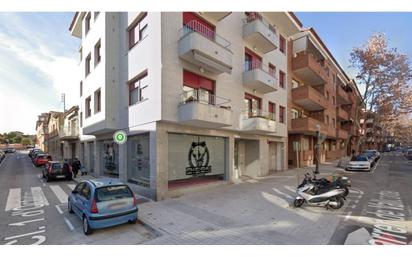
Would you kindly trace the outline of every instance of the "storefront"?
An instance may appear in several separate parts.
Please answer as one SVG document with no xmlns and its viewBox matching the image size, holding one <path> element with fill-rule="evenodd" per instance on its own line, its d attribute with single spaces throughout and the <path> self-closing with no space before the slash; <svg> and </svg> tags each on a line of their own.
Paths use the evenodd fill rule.
<svg viewBox="0 0 412 257">
<path fill-rule="evenodd" d="M 112 141 L 104 141 L 103 140 L 101 149 L 102 151 L 101 155 L 102 157 L 102 165 L 103 175 L 107 175 L 117 177 L 119 176 L 119 169 L 118 165 L 119 155 L 119 149 L 117 144 Z"/>
<path fill-rule="evenodd" d="M 228 156 L 227 151 L 227 139 L 222 137 L 204 136 L 184 134 L 180 134 L 168 133 L 168 185 L 169 189 L 211 182 L 221 180 L 225 180 L 227 177 L 227 160 Z"/>
<path fill-rule="evenodd" d="M 140 135 L 128 137 L 128 151 L 127 178 L 128 182 L 130 182 L 146 188 L 150 188 L 150 137 L 148 133 Z"/>
</svg>

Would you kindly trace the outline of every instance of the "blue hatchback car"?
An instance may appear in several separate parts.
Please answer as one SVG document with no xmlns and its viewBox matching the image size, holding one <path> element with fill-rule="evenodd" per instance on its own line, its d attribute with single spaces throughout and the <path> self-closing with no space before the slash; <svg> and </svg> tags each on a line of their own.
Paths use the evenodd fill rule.
<svg viewBox="0 0 412 257">
<path fill-rule="evenodd" d="M 68 199 L 68 209 L 69 213 L 75 213 L 82 221 L 83 232 L 87 235 L 91 234 L 94 229 L 109 227 L 128 222 L 134 224 L 137 220 L 137 214 L 138 210 L 135 196 L 131 189 L 124 183 L 116 179 L 105 178 L 103 179 L 99 179 L 87 180 L 79 183 L 71 193 Z"/>
</svg>

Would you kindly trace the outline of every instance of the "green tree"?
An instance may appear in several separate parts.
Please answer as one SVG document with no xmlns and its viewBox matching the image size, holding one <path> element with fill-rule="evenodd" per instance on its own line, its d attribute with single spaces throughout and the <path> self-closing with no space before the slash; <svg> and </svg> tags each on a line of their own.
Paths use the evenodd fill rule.
<svg viewBox="0 0 412 257">
<path fill-rule="evenodd" d="M 13 143 L 18 144 L 20 144 L 21 143 L 23 138 L 21 136 L 17 136 L 13 138 Z"/>
<path fill-rule="evenodd" d="M 25 138 L 22 139 L 21 144 L 26 145 L 31 145 L 32 143 L 30 139 L 25 137 Z"/>
</svg>

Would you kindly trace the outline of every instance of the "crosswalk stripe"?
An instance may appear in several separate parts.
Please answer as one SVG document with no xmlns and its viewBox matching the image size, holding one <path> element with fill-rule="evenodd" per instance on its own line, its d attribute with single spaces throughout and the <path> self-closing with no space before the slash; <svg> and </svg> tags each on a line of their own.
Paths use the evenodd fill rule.
<svg viewBox="0 0 412 257">
<path fill-rule="evenodd" d="M 11 210 L 15 208 L 20 208 L 21 206 L 21 189 L 19 188 L 11 188 L 9 191 L 9 193 L 6 204 L 5 211 L 7 211 Z"/>
<path fill-rule="evenodd" d="M 48 206 L 49 204 L 49 203 L 46 198 L 41 188 L 42 187 L 32 187 L 31 190 L 33 196 L 33 200 L 35 203 L 39 203 L 45 205 L 43 206 Z"/>
<path fill-rule="evenodd" d="M 284 196 L 289 199 L 293 199 L 295 198 L 290 195 L 285 193 L 284 193 L 281 191 L 275 188 L 272 189 L 279 194 Z"/>
<path fill-rule="evenodd" d="M 77 186 L 74 184 L 69 184 L 67 185 L 71 190 L 75 190 L 73 189 Z"/>
<path fill-rule="evenodd" d="M 294 188 L 290 186 L 285 185 L 284 188 L 294 193 L 296 193 L 296 188 Z"/>
<path fill-rule="evenodd" d="M 55 185 L 51 185 L 50 187 L 53 192 L 56 196 L 60 202 L 61 203 L 67 203 L 68 199 L 68 195 L 62 190 L 60 186 Z"/>
</svg>

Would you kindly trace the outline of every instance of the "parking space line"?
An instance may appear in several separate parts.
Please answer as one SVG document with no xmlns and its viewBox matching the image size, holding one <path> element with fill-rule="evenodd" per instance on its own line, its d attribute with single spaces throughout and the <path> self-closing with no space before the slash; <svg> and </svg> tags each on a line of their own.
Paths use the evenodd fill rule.
<svg viewBox="0 0 412 257">
<path fill-rule="evenodd" d="M 13 210 L 12 209 L 21 207 L 21 188 L 11 188 L 9 191 L 9 193 L 6 204 L 5 211 Z"/>
<path fill-rule="evenodd" d="M 57 210 L 60 214 L 63 214 L 63 212 L 58 205 L 55 205 L 55 206 Z"/>
<path fill-rule="evenodd" d="M 62 190 L 60 186 L 56 185 L 51 185 L 50 187 L 53 192 L 56 196 L 60 202 L 61 203 L 67 203 L 68 199 L 68 195 Z"/>
<path fill-rule="evenodd" d="M 65 219 L 64 217 L 65 222 L 71 231 L 75 230 L 74 229 L 74 228 L 70 221 L 65 217 Z"/>
</svg>

